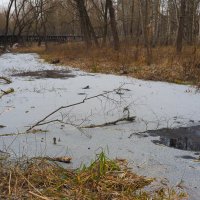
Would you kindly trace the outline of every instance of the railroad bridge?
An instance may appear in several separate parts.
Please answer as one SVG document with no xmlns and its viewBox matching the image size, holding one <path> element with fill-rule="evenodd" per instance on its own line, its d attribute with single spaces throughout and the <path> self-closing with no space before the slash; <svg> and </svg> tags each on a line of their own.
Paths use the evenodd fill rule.
<svg viewBox="0 0 200 200">
<path fill-rule="evenodd" d="M 63 36 L 57 35 L 37 36 L 36 35 L 22 36 L 10 35 L 4 36 L 6 35 L 0 35 L 0 45 L 2 45 L 6 43 L 9 44 L 19 43 L 28 42 L 60 42 L 75 41 L 79 41 L 83 40 L 83 36 L 75 35 L 67 35 Z"/>
</svg>

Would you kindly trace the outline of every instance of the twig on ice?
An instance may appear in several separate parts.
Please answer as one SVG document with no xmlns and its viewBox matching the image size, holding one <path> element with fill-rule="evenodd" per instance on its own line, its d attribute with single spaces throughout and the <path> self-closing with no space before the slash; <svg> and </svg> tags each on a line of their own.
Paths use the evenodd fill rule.
<svg viewBox="0 0 200 200">
<path fill-rule="evenodd" d="M 9 79 L 10 78 L 0 76 L 0 80 L 6 81 L 4 82 L 7 84 L 9 84 L 13 82 Z"/>
<path fill-rule="evenodd" d="M 101 124 L 97 125 L 92 125 L 81 127 L 82 128 L 94 128 L 103 127 L 115 125 L 120 122 L 126 121 L 129 122 L 133 122 L 135 120 L 135 116 L 131 117 L 124 117 L 114 121 Z"/>
<path fill-rule="evenodd" d="M 82 101 L 72 104 L 66 106 L 62 106 L 58 108 L 46 116 L 42 119 L 37 122 L 28 129 L 25 131 L 28 132 L 34 128 L 35 127 L 43 125 L 48 123 L 55 122 L 55 120 L 52 120 L 48 122 L 45 122 L 46 118 L 47 119 L 56 113 L 63 109 L 64 109 L 75 106 L 82 104 L 89 100 L 100 97 L 100 96 L 105 97 L 104 95 L 112 93 L 117 91 L 120 90 L 121 86 L 120 88 L 112 90 L 113 91 L 107 91 L 103 93 L 90 97 L 85 97 Z M 58 121 L 57 119 L 56 121 Z"/>
<path fill-rule="evenodd" d="M 14 92 L 14 89 L 12 88 L 9 89 L 5 91 L 4 90 L 0 90 L 1 91 L 0 96 L 1 99 L 4 95 L 7 95 Z"/>
</svg>

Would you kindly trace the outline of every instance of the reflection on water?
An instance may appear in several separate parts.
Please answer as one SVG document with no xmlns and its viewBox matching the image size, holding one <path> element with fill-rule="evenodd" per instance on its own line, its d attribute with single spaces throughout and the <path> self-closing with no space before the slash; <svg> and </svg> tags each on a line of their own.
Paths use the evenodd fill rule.
<svg viewBox="0 0 200 200">
<path fill-rule="evenodd" d="M 200 144 L 198 143 L 194 143 L 196 142 L 191 139 L 186 137 L 184 138 L 185 137 L 175 138 L 169 138 L 165 136 L 160 136 L 160 140 L 159 141 L 157 140 L 153 140 L 154 143 L 159 144 L 157 143 L 163 144 L 167 146 L 179 149 L 193 151 L 200 151 Z"/>
<path fill-rule="evenodd" d="M 152 131 L 148 131 L 148 133 L 152 136 L 160 136 L 160 140 L 153 140 L 154 143 L 158 144 L 163 144 L 167 146 L 179 149 L 191 151 L 200 151 L 200 126 L 194 126 L 192 127 L 184 127 L 173 129 L 163 129 Z"/>
</svg>

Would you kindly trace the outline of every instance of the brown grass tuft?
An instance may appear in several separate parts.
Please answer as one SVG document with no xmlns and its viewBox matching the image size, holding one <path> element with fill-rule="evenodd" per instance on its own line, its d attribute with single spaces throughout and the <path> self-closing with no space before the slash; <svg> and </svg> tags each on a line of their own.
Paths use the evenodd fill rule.
<svg viewBox="0 0 200 200">
<path fill-rule="evenodd" d="M 172 190 L 166 190 L 163 188 L 150 194 L 150 193 L 145 192 L 144 187 L 149 185 L 154 180 L 142 177 L 135 174 L 129 170 L 124 160 L 116 160 L 114 161 L 107 158 L 104 153 L 100 153 L 95 161 L 88 167 L 84 166 L 77 170 L 65 169 L 56 164 L 45 159 L 34 159 L 16 164 L 7 165 L 1 161 L 0 170 L 1 181 L 0 184 L 0 199 L 40 199 L 49 200 L 56 199 L 68 200 L 66 199 L 85 200 L 96 199 L 101 200 L 112 199 L 121 200 L 119 199 L 128 200 L 145 200 L 153 198 L 154 199 L 184 199 L 184 194 L 178 194 Z"/>
</svg>

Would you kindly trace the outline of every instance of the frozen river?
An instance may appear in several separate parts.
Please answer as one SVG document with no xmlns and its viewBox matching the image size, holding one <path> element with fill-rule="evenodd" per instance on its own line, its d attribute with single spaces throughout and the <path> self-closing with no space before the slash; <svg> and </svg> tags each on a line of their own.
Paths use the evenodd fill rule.
<svg viewBox="0 0 200 200">
<path fill-rule="evenodd" d="M 155 177 L 171 186 L 175 186 L 181 183 L 190 194 L 190 199 L 200 200 L 200 162 L 196 162 L 200 155 L 200 95 L 193 87 L 166 83 L 139 80 L 122 76 L 98 74 L 90 74 L 68 67 L 55 66 L 45 63 L 35 54 L 8 54 L 0 55 L 0 75 L 12 78 L 12 84 L 1 84 L 0 89 L 4 91 L 10 88 L 15 89 L 14 93 L 3 96 L 0 100 L 0 125 L 6 127 L 0 129 L 0 150 L 9 153 L 12 157 L 30 156 L 70 156 L 73 158 L 72 167 L 78 167 L 82 163 L 89 163 L 99 151 L 104 150 L 112 158 L 126 158 L 137 173 L 150 177 Z M 43 126 L 37 126 L 29 133 L 25 133 L 28 128 L 61 106 L 82 102 L 85 98 L 84 103 L 60 110 L 45 120 Z M 136 116 L 135 122 L 122 122 L 115 125 L 92 128 L 83 128 L 87 126 L 94 126 L 112 122 L 119 119 L 129 116 Z M 87 99 L 97 95 L 101 96 L 87 100 Z M 52 142 L 56 137 L 56 145 Z"/>
</svg>

